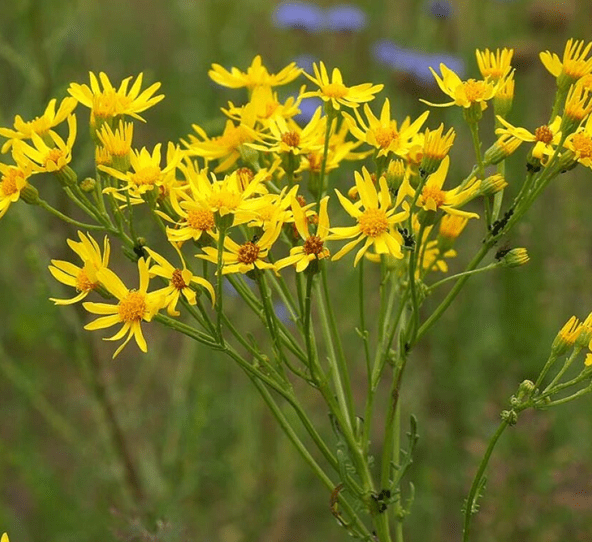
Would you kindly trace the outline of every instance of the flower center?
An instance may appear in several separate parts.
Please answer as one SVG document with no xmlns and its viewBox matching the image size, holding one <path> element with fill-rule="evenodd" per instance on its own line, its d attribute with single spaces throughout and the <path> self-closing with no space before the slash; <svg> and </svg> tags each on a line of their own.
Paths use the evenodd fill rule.
<svg viewBox="0 0 592 542">
<path fill-rule="evenodd" d="M 547 125 L 539 126 L 535 131 L 535 140 L 547 144 L 553 141 L 553 133 Z"/>
<path fill-rule="evenodd" d="M 189 210 L 187 218 L 187 224 L 192 228 L 196 230 L 206 231 L 213 228 L 215 224 L 214 219 L 214 215 L 210 210 L 206 209 L 200 209 L 198 210 Z"/>
<path fill-rule="evenodd" d="M 474 102 L 478 101 L 483 100 L 485 95 L 488 90 L 488 85 L 483 81 L 478 81 L 473 79 L 469 79 L 469 80 L 463 83 L 463 87 L 466 98 L 469 102 Z"/>
<path fill-rule="evenodd" d="M 282 142 L 291 147 L 298 147 L 298 146 L 300 142 L 300 136 L 297 132 L 293 131 L 291 131 L 283 134 L 281 138 Z"/>
<path fill-rule="evenodd" d="M 348 91 L 346 87 L 342 84 L 338 83 L 331 83 L 322 87 L 322 93 L 326 96 L 330 98 L 341 98 L 346 95 Z"/>
<path fill-rule="evenodd" d="M 592 142 L 591 138 L 582 133 L 578 133 L 573 136 L 572 143 L 575 151 L 579 156 L 581 158 L 588 158 L 592 157 Z"/>
<path fill-rule="evenodd" d="M 241 195 L 235 192 L 232 192 L 226 189 L 221 189 L 218 193 L 214 193 L 209 199 L 209 204 L 211 209 L 219 210 L 221 215 L 223 215 L 236 210 L 241 202 Z"/>
<path fill-rule="evenodd" d="M 367 209 L 358 219 L 358 223 L 363 234 L 369 237 L 377 237 L 388 230 L 388 222 L 386 214 L 382 209 Z"/>
<path fill-rule="evenodd" d="M 236 172 L 239 182 L 241 189 L 245 190 L 250 183 L 254 177 L 254 173 L 253 170 L 247 167 L 241 167 Z"/>
<path fill-rule="evenodd" d="M 117 93 L 110 91 L 112 92 L 106 92 L 93 96 L 92 107 L 92 111 L 93 115 L 102 119 L 108 119 L 113 117 L 116 115 L 117 97 Z"/>
<path fill-rule="evenodd" d="M 378 127 L 374 132 L 375 138 L 377 142 L 381 148 L 385 149 L 389 147 L 393 141 L 398 141 L 399 135 L 393 128 L 389 127 Z"/>
<path fill-rule="evenodd" d="M 438 209 L 445 201 L 445 196 L 444 192 L 440 189 L 434 186 L 425 186 L 422 192 L 422 203 L 424 204 L 429 200 L 433 200 Z"/>
<path fill-rule="evenodd" d="M 183 279 L 182 274 L 182 270 L 178 269 L 175 269 L 172 274 L 171 281 L 172 284 L 176 289 L 181 290 L 187 287 L 187 285 Z"/>
<path fill-rule="evenodd" d="M 307 238 L 304 244 L 303 249 L 304 253 L 307 255 L 313 254 L 317 255 L 322 253 L 324 244 L 319 236 L 314 235 Z"/>
<path fill-rule="evenodd" d="M 159 180 L 161 176 L 161 171 L 159 167 L 150 165 L 142 168 L 135 172 L 131 177 L 132 182 L 138 186 L 152 186 L 156 184 Z"/>
<path fill-rule="evenodd" d="M 59 162 L 64 156 L 64 154 L 62 150 L 55 148 L 49 151 L 45 158 L 43 165 L 46 169 L 49 163 L 53 163 L 57 166 Z"/>
<path fill-rule="evenodd" d="M 80 292 L 88 292 L 94 289 L 97 284 L 90 279 L 86 272 L 86 271 L 83 267 L 77 275 L 76 280 L 76 290 Z"/>
<path fill-rule="evenodd" d="M 2 181 L 0 184 L 0 188 L 5 197 L 7 197 L 19 191 L 18 190 L 16 179 L 19 176 L 23 176 L 21 172 L 17 169 L 12 167 L 8 170 L 7 174 L 2 177 Z"/>
<path fill-rule="evenodd" d="M 241 125 L 229 127 L 224 134 L 213 140 L 221 147 L 227 147 L 231 149 L 236 149 L 241 145 L 246 142 L 251 142 L 252 140 L 251 136 L 248 133 Z"/>
<path fill-rule="evenodd" d="M 309 164 L 309 168 L 311 172 L 320 172 L 321 168 L 322 160 L 322 155 L 315 153 L 308 153 L 307 157 Z"/>
<path fill-rule="evenodd" d="M 260 247 L 256 244 L 250 241 L 239 247 L 238 252 L 238 261 L 245 264 L 252 264 L 256 261 L 260 251 Z"/>
<path fill-rule="evenodd" d="M 144 293 L 136 291 L 131 291 L 119 302 L 118 311 L 119 317 L 122 322 L 131 323 L 141 321 L 146 310 L 146 298 Z"/>
</svg>

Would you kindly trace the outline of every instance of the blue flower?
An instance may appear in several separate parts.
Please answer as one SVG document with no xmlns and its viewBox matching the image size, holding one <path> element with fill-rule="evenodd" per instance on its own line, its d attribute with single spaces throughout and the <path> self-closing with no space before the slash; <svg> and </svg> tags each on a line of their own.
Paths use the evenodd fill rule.
<svg viewBox="0 0 592 542">
<path fill-rule="evenodd" d="M 308 123 L 314 114 L 318 107 L 323 107 L 323 102 L 320 98 L 314 97 L 310 97 L 302 99 L 302 100 L 299 106 L 301 113 L 295 116 L 295 120 L 303 124 Z"/>
<path fill-rule="evenodd" d="M 362 30 L 366 26 L 367 18 L 363 10 L 354 5 L 348 4 L 341 4 L 328 9 L 326 13 L 326 24 L 328 29 L 335 31 L 349 31 L 353 32 Z"/>
<path fill-rule="evenodd" d="M 273 21 L 278 28 L 286 28 L 299 29 L 312 33 L 321 31 L 324 26 L 324 15 L 322 9 L 313 3 L 301 1 L 293 1 L 291 2 L 281 2 L 276 8 L 273 14 Z"/>
<path fill-rule="evenodd" d="M 421 84 L 434 84 L 434 79 L 429 67 L 437 69 L 440 63 L 443 63 L 458 74 L 462 78 L 465 71 L 465 64 L 461 59 L 452 55 L 442 54 L 430 54 L 419 51 L 403 48 L 389 40 L 382 40 L 375 43 L 373 47 L 373 55 L 377 61 L 393 69 L 407 74 L 413 77 Z"/>
<path fill-rule="evenodd" d="M 453 8 L 451 4 L 446 0 L 433 0 L 426 5 L 428 13 L 437 18 L 447 19 L 451 16 L 453 12 Z"/>
</svg>

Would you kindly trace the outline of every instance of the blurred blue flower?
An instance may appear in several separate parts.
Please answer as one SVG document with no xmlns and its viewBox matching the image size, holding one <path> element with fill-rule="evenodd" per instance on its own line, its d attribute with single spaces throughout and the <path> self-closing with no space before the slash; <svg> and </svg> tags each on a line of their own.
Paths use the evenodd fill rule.
<svg viewBox="0 0 592 542">
<path fill-rule="evenodd" d="M 290 316 L 288 311 L 284 303 L 280 302 L 276 302 L 274 305 L 274 311 L 277 318 L 281 323 L 287 324 L 291 322 Z"/>
<path fill-rule="evenodd" d="M 312 55 L 303 54 L 298 56 L 293 59 L 297 66 L 305 71 L 311 75 L 313 71 L 313 63 L 318 62 L 319 59 Z"/>
<path fill-rule="evenodd" d="M 446 0 L 433 0 L 426 5 L 428 13 L 437 18 L 447 19 L 452 15 L 453 11 L 453 6 Z"/>
<path fill-rule="evenodd" d="M 319 98 L 315 97 L 308 98 L 303 98 L 299 106 L 301 113 L 295 116 L 294 119 L 298 122 L 304 124 L 310 121 L 318 107 L 323 105 L 323 101 Z"/>
<path fill-rule="evenodd" d="M 335 31 L 351 31 L 353 32 L 362 30 L 366 26 L 367 20 L 366 15 L 362 9 L 354 5 L 348 4 L 341 4 L 328 9 L 326 13 L 326 24 L 328 29 Z"/>
<path fill-rule="evenodd" d="M 373 56 L 379 62 L 395 70 L 400 71 L 414 77 L 421 83 L 426 84 L 430 84 L 434 82 L 434 78 L 429 69 L 431 67 L 438 72 L 440 63 L 444 64 L 463 78 L 465 71 L 465 66 L 463 61 L 457 57 L 445 54 L 430 54 L 403 48 L 389 40 L 382 40 L 375 43 L 373 47 Z"/>
<path fill-rule="evenodd" d="M 278 28 L 291 28 L 300 29 L 309 32 L 317 32 L 323 29 L 324 25 L 324 17 L 323 10 L 312 2 L 296 1 L 291 2 L 281 2 L 276 8 L 273 14 L 273 21 Z"/>
</svg>

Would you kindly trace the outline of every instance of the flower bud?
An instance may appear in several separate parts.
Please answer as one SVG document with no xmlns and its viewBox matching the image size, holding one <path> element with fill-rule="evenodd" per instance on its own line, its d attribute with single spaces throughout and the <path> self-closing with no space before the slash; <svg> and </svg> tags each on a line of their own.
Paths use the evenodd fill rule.
<svg viewBox="0 0 592 542">
<path fill-rule="evenodd" d="M 576 317 L 572 316 L 560 330 L 554 340 L 551 347 L 551 351 L 554 355 L 559 356 L 567 352 L 574 344 L 580 333 L 582 326 Z"/>
<path fill-rule="evenodd" d="M 510 135 L 503 135 L 488 149 L 486 151 L 484 155 L 484 165 L 495 165 L 502 161 L 515 152 L 522 142 L 521 140 Z"/>
<path fill-rule="evenodd" d="M 27 183 L 20 192 L 20 197 L 25 203 L 33 205 L 37 205 L 39 202 L 39 193 L 37 189 L 31 184 Z"/>
<path fill-rule="evenodd" d="M 500 264 L 505 267 L 517 267 L 521 266 L 525 264 L 529 261 L 529 257 L 526 248 L 516 248 L 510 250 L 502 256 L 499 259 Z"/>
<path fill-rule="evenodd" d="M 479 188 L 479 193 L 483 196 L 490 196 L 504 189 L 508 184 L 505 179 L 501 174 L 495 174 L 483 180 Z"/>
<path fill-rule="evenodd" d="M 79 185 L 82 191 L 88 193 L 94 191 L 95 188 L 97 183 L 95 179 L 91 177 L 86 177 L 85 179 L 81 181 Z"/>
</svg>

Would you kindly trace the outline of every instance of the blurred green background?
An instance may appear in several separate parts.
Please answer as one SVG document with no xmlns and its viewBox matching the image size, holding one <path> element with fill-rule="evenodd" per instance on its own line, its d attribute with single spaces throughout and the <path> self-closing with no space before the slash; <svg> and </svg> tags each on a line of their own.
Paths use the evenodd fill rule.
<svg viewBox="0 0 592 542">
<path fill-rule="evenodd" d="M 111 346 L 81 328 L 90 318 L 77 308 L 56 308 L 47 298 L 67 296 L 46 270 L 50 258 L 68 257 L 64 239 L 75 231 L 19 202 L 0 221 L 0 532 L 8 531 L 12 542 L 136 540 L 140 541 L 261 542 L 346 540 L 329 511 L 329 496 L 291 448 L 245 375 L 228 361 L 151 325 L 148 332 L 150 352 L 142 356 L 131 346 L 113 363 Z M 418 54 L 448 54 L 466 62 L 466 76 L 477 76 L 474 48 L 515 47 L 516 99 L 510 121 L 533 129 L 547 121 L 553 96 L 553 80 L 538 61 L 538 52 L 547 49 L 561 54 L 567 37 L 590 38 L 592 11 L 589 1 L 452 1 L 449 16 L 435 16 L 433 3 L 414 0 L 360 0 L 351 3 L 366 13 L 366 25 L 358 31 L 279 29 L 272 16 L 279 3 L 269 0 L 52 0 L 22 0 L 0 4 L 0 124 L 11 127 L 15 113 L 29 119 L 42 113 L 50 97 L 64 98 L 69 82 L 88 82 L 88 71 L 105 71 L 114 82 L 143 71 L 147 82 L 161 81 L 166 99 L 145 115 L 149 122 L 136 129 L 136 146 L 184 138 L 194 121 L 214 133 L 222 125 L 219 107 L 242 100 L 242 93 L 217 87 L 206 75 L 212 62 L 245 69 L 257 53 L 273 72 L 303 54 L 341 68 L 348 83 L 385 83 L 381 98 L 390 96 L 394 116 L 400 120 L 424 110 L 417 98 L 446 101 L 434 85 L 406 70 L 381 63 L 374 53 L 378 40 L 388 40 Z M 416 487 L 416 500 L 405 527 L 409 540 L 459 541 L 460 509 L 480 457 L 509 397 L 523 379 L 536 377 L 557 329 L 574 313 L 583 318 L 592 310 L 592 222 L 590 218 L 591 173 L 579 168 L 557 179 L 508 242 L 528 249 L 532 260 L 527 267 L 477 276 L 413 355 L 406 379 L 405 408 L 418 416 L 421 438 L 410 476 Z M 475 541 L 589 541 L 592 522 L 592 437 L 589 397 L 549 412 L 526 413 L 502 439 L 490 465 L 488 485 L 475 526 Z M 457 127 L 455 176 L 471 169 L 470 139 L 457 110 L 433 110 L 427 124 L 434 129 L 441 121 Z M 80 175 L 92 172 L 92 150 L 81 122 L 73 165 Z M 474 226 L 451 268 L 458 271 L 477 248 L 483 233 Z M 306 402 L 327 436 L 330 432 L 322 403 L 310 391 Z M 68 205 L 47 177 L 36 184 L 44 195 L 67 212 Z M 521 150 L 508 166 L 509 191 L 522 179 L 524 154 Z M 484 141 L 491 143 L 491 114 L 484 118 Z M 350 327 L 350 352 L 362 351 Z M 326 11 L 338 3 L 320 0 L 315 4 Z M 337 299 L 340 287 L 349 277 L 335 278 Z"/>
</svg>

